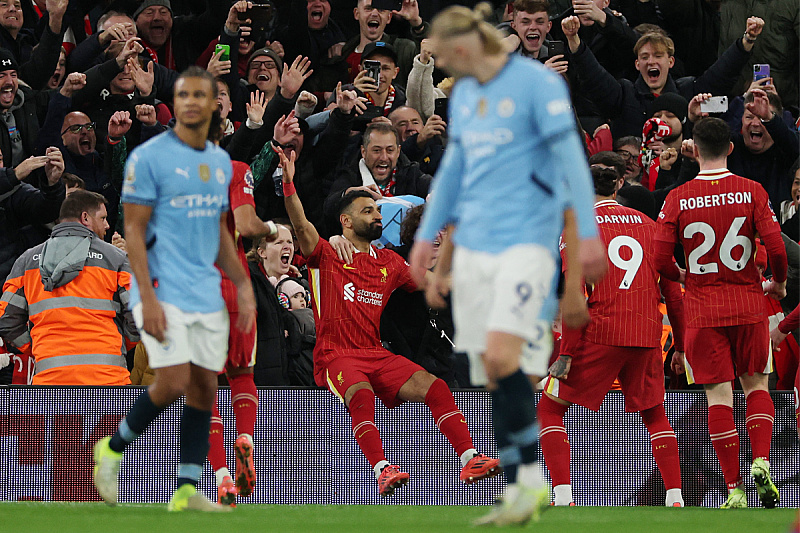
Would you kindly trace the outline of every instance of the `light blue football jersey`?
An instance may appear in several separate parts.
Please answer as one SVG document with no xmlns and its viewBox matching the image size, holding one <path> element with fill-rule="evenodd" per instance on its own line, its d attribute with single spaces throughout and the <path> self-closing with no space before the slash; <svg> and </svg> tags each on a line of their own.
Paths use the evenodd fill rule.
<svg viewBox="0 0 800 533">
<path fill-rule="evenodd" d="M 575 208 L 581 238 L 597 237 L 597 231 L 593 217 L 594 192 L 571 106 L 567 87 L 562 78 L 536 61 L 512 55 L 505 65 L 492 80 L 482 84 L 472 77 L 459 80 L 454 88 L 449 105 L 448 146 L 434 180 L 431 200 L 427 206 L 417 238 L 432 241 L 443 224 L 456 223 L 458 228 L 454 238 L 456 244 L 473 250 L 497 253 L 517 244 L 539 244 L 558 253 L 557 243 L 563 227 L 563 210 L 568 207 Z M 555 142 L 575 166 L 569 168 L 553 156 L 551 145 Z"/>
<path fill-rule="evenodd" d="M 135 148 L 127 161 L 122 196 L 122 203 L 145 205 L 153 209 L 146 233 L 149 272 L 159 301 L 169 303 L 186 312 L 216 312 L 224 308 L 220 285 L 221 281 L 219 271 L 214 266 L 219 248 L 221 214 L 229 209 L 228 189 L 232 174 L 231 160 L 224 150 L 207 141 L 205 150 L 197 150 L 184 143 L 170 130 Z M 132 283 L 131 306 L 140 302 L 138 283 Z"/>
</svg>

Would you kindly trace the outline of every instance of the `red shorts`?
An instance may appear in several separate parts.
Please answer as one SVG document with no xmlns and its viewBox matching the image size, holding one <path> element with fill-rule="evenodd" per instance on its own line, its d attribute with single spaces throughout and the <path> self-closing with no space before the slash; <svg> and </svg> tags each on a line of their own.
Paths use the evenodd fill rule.
<svg viewBox="0 0 800 533">
<path fill-rule="evenodd" d="M 255 362 L 255 354 L 256 328 L 254 324 L 250 332 L 246 334 L 235 326 L 238 317 L 238 313 L 230 313 L 230 321 L 229 338 L 228 355 L 225 367 L 226 372 L 232 369 L 239 368 L 246 368 L 254 366 Z"/>
<path fill-rule="evenodd" d="M 728 382 L 744 374 L 767 373 L 771 371 L 771 356 L 769 348 L 770 339 L 767 318 L 761 322 L 750 324 L 724 327 L 686 328 L 684 341 L 688 366 L 687 371 L 696 384 L 714 384 Z"/>
<path fill-rule="evenodd" d="M 321 387 L 326 387 L 343 402 L 346 391 L 353 385 L 360 382 L 368 382 L 374 390 L 376 396 L 389 408 L 396 407 L 403 402 L 396 397 L 400 389 L 411 377 L 415 372 L 424 371 L 422 367 L 399 355 L 394 354 L 384 349 L 340 351 L 332 359 L 323 365 L 315 365 L 315 382 Z"/>
<path fill-rule="evenodd" d="M 585 407 L 594 411 L 598 411 L 606 395 L 617 377 L 625 397 L 625 408 L 627 412 L 636 412 L 648 409 L 663 403 L 665 393 L 663 364 L 661 348 L 623 347 L 597 344 L 586 341 L 581 341 L 567 378 L 561 381 L 548 375 L 545 391 L 556 397 Z"/>
</svg>

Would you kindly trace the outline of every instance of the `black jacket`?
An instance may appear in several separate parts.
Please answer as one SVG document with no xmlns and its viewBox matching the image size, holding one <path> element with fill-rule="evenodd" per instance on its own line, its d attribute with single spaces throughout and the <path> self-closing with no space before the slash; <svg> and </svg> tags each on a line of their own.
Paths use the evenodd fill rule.
<svg viewBox="0 0 800 533">
<path fill-rule="evenodd" d="M 338 234 L 341 230 L 338 218 L 337 207 L 339 200 L 344 196 L 346 189 L 363 185 L 359 167 L 360 158 L 357 158 L 351 165 L 344 167 L 338 177 L 333 183 L 330 189 L 330 193 L 324 203 L 324 215 L 326 223 L 326 228 L 330 234 Z M 413 195 L 423 198 L 427 197 L 432 179 L 430 175 L 423 173 L 418 164 L 410 161 L 401 151 L 397 164 L 394 178 L 396 182 L 391 191 L 393 196 L 408 195 Z"/>
<path fill-rule="evenodd" d="M 13 54 L 19 64 L 18 73 L 19 78 L 35 89 L 43 89 L 57 67 L 60 55 L 63 34 L 55 34 L 48 26 L 44 29 L 41 39 L 38 43 L 30 30 L 23 28 L 14 40 L 5 28 L 0 27 L 0 47 L 5 48 Z"/>
<path fill-rule="evenodd" d="M 288 352 L 285 331 L 291 324 L 291 316 L 288 316 L 289 311 L 283 308 L 278 301 L 275 289 L 259 267 L 258 263 L 252 262 L 249 265 L 251 281 L 257 306 L 257 324 L 256 363 L 254 369 L 254 380 L 257 386 L 286 386 L 290 384 L 288 372 Z"/>
<path fill-rule="evenodd" d="M 37 139 L 40 126 L 44 121 L 46 114 L 50 95 L 50 91 L 35 91 L 20 83 L 12 112 L 15 119 L 16 127 L 21 134 L 23 152 L 22 159 L 27 158 L 35 153 Z M 5 165 L 11 166 L 12 158 L 12 149 L 10 136 L 4 121 L 0 120 L 0 147 Z"/>
<path fill-rule="evenodd" d="M 52 186 L 45 185 L 38 189 L 26 183 L 19 182 L 13 169 L 0 168 L 0 280 L 4 282 L 17 258 L 26 250 L 22 249 L 20 229 L 28 225 L 45 224 L 53 221 L 58 217 L 61 204 L 65 197 L 65 187 L 61 181 Z"/>
<path fill-rule="evenodd" d="M 626 79 L 617 80 L 608 71 L 602 67 L 586 44 L 582 41 L 578 51 L 571 56 L 572 64 L 581 79 L 590 83 L 593 90 L 583 93 L 597 105 L 601 112 L 613 119 L 611 127 L 614 138 L 629 135 L 641 136 L 642 127 L 647 117 L 647 108 L 655 98 L 640 74 L 634 83 Z M 740 39 L 730 46 L 706 72 L 698 77 L 689 76 L 675 80 L 669 75 L 663 93 L 678 93 L 688 100 L 700 93 L 711 93 L 715 95 L 728 95 L 733 88 L 739 73 L 746 63 L 750 54 L 744 50 Z"/>
</svg>

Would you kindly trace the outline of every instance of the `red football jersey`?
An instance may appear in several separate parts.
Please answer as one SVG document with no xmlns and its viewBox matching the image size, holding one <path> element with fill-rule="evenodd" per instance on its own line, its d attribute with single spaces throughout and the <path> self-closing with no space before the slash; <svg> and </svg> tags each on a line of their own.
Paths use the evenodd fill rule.
<svg viewBox="0 0 800 533">
<path fill-rule="evenodd" d="M 727 169 L 701 171 L 696 178 L 670 192 L 659 215 L 659 229 L 656 238 L 673 244 L 679 241 L 683 246 L 686 257 L 685 307 L 687 328 L 718 327 L 756 323 L 764 320 L 763 291 L 754 259 L 756 234 L 763 236 L 781 231 L 770 205 L 768 195 L 759 183 L 730 173 Z"/>
<path fill-rule="evenodd" d="M 369 253 L 356 253 L 351 264 L 344 264 L 327 241 L 320 239 L 308 262 L 316 323 L 317 339 L 314 351 L 315 365 L 328 361 L 340 351 L 382 348 L 379 329 L 381 314 L 392 292 L 397 288 L 402 288 L 410 292 L 416 290 L 416 285 L 411 277 L 408 265 L 398 254 L 389 250 L 371 248 Z"/>
<path fill-rule="evenodd" d="M 236 232 L 235 221 L 233 213 L 236 208 L 245 205 L 252 205 L 255 209 L 255 203 L 253 193 L 253 176 L 250 168 L 245 162 L 233 161 L 233 176 L 228 189 L 230 210 L 227 215 L 227 228 L 237 247 L 237 254 L 249 278 L 249 270 L 243 244 L 242 237 Z M 237 293 L 236 287 L 223 271 L 219 269 L 222 276 L 222 281 L 221 285 L 222 295 L 229 313 L 238 312 Z"/>
<path fill-rule="evenodd" d="M 637 210 L 622 206 L 612 199 L 595 203 L 595 216 L 602 239 L 607 248 L 608 272 L 592 289 L 587 302 L 591 319 L 583 334 L 584 339 L 597 344 L 632 347 L 660 347 L 662 328 L 662 316 L 658 308 L 661 296 L 653 253 L 653 240 L 656 227 L 655 222 Z"/>
</svg>

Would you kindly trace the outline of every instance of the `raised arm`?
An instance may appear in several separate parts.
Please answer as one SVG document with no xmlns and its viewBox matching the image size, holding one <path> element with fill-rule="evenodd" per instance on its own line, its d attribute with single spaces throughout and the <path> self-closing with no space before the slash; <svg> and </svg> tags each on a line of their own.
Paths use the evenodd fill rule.
<svg viewBox="0 0 800 533">
<path fill-rule="evenodd" d="M 301 251 L 306 257 L 310 256 L 318 244 L 320 237 L 314 225 L 307 219 L 301 202 L 297 195 L 293 182 L 294 178 L 296 154 L 293 150 L 288 158 L 280 146 L 274 149 L 279 156 L 282 170 L 282 177 L 284 197 L 284 203 L 299 242 Z"/>
</svg>

